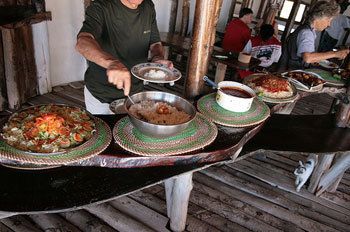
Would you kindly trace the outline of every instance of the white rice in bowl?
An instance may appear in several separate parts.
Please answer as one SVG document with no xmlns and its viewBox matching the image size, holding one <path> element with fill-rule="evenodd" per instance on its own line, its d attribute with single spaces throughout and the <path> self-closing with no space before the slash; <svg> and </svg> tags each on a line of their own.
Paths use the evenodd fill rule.
<svg viewBox="0 0 350 232">
<path fill-rule="evenodd" d="M 155 79 L 163 79 L 168 75 L 164 72 L 165 71 L 152 69 L 150 70 L 149 71 L 145 73 L 145 77 Z"/>
</svg>

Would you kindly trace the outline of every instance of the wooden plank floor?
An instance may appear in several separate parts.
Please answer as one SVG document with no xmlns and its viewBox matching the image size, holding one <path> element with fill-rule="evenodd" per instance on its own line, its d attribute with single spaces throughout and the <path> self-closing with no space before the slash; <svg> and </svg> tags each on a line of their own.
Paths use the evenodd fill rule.
<svg viewBox="0 0 350 232">
<path fill-rule="evenodd" d="M 324 193 L 321 197 L 316 197 L 305 190 L 305 186 L 299 193 L 294 190 L 294 179 L 293 172 L 299 160 L 305 161 L 306 157 L 301 155 L 279 154 L 272 154 L 268 153 L 253 157 L 230 164 L 212 167 L 194 174 L 194 187 L 191 195 L 186 230 L 195 232 L 204 231 L 328 231 L 350 231 L 350 171 L 346 173 L 335 193 Z M 157 185 L 149 188 L 101 205 L 91 207 L 78 211 L 56 214 L 14 216 L 0 220 L 0 231 L 123 231 L 169 231 L 167 226 L 168 222 L 166 215 L 165 193 L 163 185 Z M 66 86 L 56 87 L 52 93 L 30 99 L 26 105 L 48 103 L 53 102 L 71 104 L 84 107 L 82 87 L 81 83 L 74 83 Z M 325 95 L 315 95 L 303 99 L 298 102 L 293 112 L 295 114 L 320 114 L 328 112 L 333 99 Z M 170 87 L 170 91 L 178 91 L 178 86 Z M 1 112 L 2 116 L 10 112 Z M 165 88 L 157 86 L 158 90 Z"/>
</svg>

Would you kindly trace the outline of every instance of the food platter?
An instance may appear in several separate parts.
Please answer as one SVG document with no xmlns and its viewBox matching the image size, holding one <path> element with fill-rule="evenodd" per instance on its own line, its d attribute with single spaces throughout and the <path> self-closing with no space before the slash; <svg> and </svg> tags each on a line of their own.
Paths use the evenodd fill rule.
<svg viewBox="0 0 350 232">
<path fill-rule="evenodd" d="M 81 143 L 71 147 L 57 151 L 47 152 L 33 151 L 29 146 L 27 151 L 22 147 L 17 147 L 13 144 L 11 144 L 3 137 L 5 121 L 0 126 L 2 133 L 0 141 L 0 158 L 16 161 L 22 164 L 45 165 L 59 165 L 66 164 L 86 159 L 98 154 L 108 147 L 112 139 L 110 128 L 105 122 L 89 114 L 90 119 L 94 122 L 94 130 L 91 136 Z M 42 105 L 38 106 L 33 106 L 17 112 L 10 117 L 6 124 L 10 121 L 11 118 L 18 116 L 18 113 L 28 112 L 32 112 L 42 107 L 46 107 L 49 105 Z M 69 107 L 73 109 L 81 109 L 78 107 L 74 107 L 63 105 L 54 105 L 50 104 L 49 106 L 60 107 Z M 30 130 L 23 128 L 23 134 Z M 40 138 L 36 140 L 42 139 Z"/>
<path fill-rule="evenodd" d="M 333 72 L 321 69 L 311 68 L 313 69 L 308 69 L 305 71 L 313 73 L 320 76 L 325 81 L 325 85 L 328 86 L 342 87 L 345 86 L 345 81 L 341 79 L 341 78 L 340 74 L 338 77 L 335 73 L 340 69 L 333 69 Z"/>
<path fill-rule="evenodd" d="M 316 92 L 321 91 L 325 82 L 322 77 L 315 73 L 302 70 L 294 70 L 288 72 L 282 73 L 282 76 L 286 78 L 292 83 L 294 84 L 297 89 L 302 91 L 309 92 Z"/>
<path fill-rule="evenodd" d="M 264 93 L 259 91 L 250 84 L 252 81 L 263 76 L 268 75 L 266 74 L 254 74 L 244 78 L 243 83 L 243 84 L 247 85 L 253 89 L 256 93 L 259 99 L 265 102 L 270 103 L 276 104 L 294 102 L 298 97 L 298 95 L 297 90 L 293 84 L 289 83 L 289 82 L 287 79 L 290 89 L 291 93 L 289 96 L 285 97 L 284 96 L 280 97 L 271 97 L 264 95 Z"/>
<path fill-rule="evenodd" d="M 330 69 L 339 68 L 339 66 L 335 63 L 328 60 L 323 60 L 317 63 L 319 64 L 319 65 L 325 68 Z"/>
<path fill-rule="evenodd" d="M 170 68 L 167 66 L 163 64 L 157 63 L 143 63 L 136 65 L 131 69 L 131 73 L 137 78 L 144 81 L 145 83 L 149 82 L 156 83 L 168 83 L 172 85 L 176 81 L 180 79 L 182 75 L 180 71 L 175 68 Z"/>
</svg>

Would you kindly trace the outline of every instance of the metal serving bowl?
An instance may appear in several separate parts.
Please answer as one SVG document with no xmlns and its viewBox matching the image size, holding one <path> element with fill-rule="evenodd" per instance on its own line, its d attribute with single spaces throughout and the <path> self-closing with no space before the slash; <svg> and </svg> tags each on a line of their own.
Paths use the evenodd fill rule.
<svg viewBox="0 0 350 232">
<path fill-rule="evenodd" d="M 141 120 L 137 118 L 129 112 L 129 108 L 132 104 L 130 100 L 126 99 L 124 107 L 128 114 L 131 122 L 136 128 L 144 134 L 153 137 L 159 138 L 163 138 L 175 135 L 181 132 L 188 127 L 190 123 L 196 115 L 196 109 L 191 103 L 184 99 L 176 95 L 164 92 L 154 91 L 148 91 L 146 92 L 141 92 L 130 96 L 135 103 L 136 104 L 140 102 L 145 100 L 160 101 L 165 102 L 176 108 L 185 112 L 191 116 L 189 121 L 181 124 L 171 125 L 164 125 L 154 124 Z"/>
</svg>

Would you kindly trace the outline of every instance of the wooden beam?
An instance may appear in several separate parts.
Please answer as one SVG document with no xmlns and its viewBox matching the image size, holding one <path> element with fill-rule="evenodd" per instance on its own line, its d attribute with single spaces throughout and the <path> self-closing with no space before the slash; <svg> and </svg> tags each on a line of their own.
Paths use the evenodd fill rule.
<svg viewBox="0 0 350 232">
<path fill-rule="evenodd" d="M 263 7 L 265 7 L 266 1 L 267 0 L 262 0 L 260 3 L 260 4 L 257 14 L 257 18 L 260 18 L 258 19 L 263 18 L 261 17 L 265 14 L 263 13 L 264 11 L 265 8 L 265 11 L 268 9 Z"/>
<path fill-rule="evenodd" d="M 6 80 L 5 75 L 4 58 L 3 48 L 2 39 L 2 35 L 0 32 L 0 111 L 3 111 L 5 107 L 6 100 L 5 99 L 7 98 L 6 91 Z"/>
<path fill-rule="evenodd" d="M 216 28 L 215 28 L 217 20 L 218 14 L 216 14 L 218 6 L 221 6 L 223 0 L 204 0 L 202 1 L 197 1 L 195 10 L 194 29 L 192 43 L 192 47 L 190 53 L 188 66 L 187 71 L 187 78 L 185 88 L 185 96 L 189 98 L 193 98 L 197 96 L 202 93 L 204 85 L 202 78 L 207 72 L 210 58 L 211 54 L 211 48 L 213 45 L 213 41 L 212 36 L 207 36 L 213 34 L 213 30 L 215 32 Z"/>
<path fill-rule="evenodd" d="M 334 153 L 331 154 L 322 156 L 323 157 L 318 157 L 318 160 L 316 165 L 311 176 L 309 184 L 308 189 L 309 192 L 314 193 L 317 189 L 317 187 L 321 178 L 321 177 L 326 170 L 328 170 L 331 165 L 334 158 Z"/>
<path fill-rule="evenodd" d="M 243 0 L 242 2 L 241 9 L 247 7 L 249 7 L 250 1 L 251 0 Z"/>
<path fill-rule="evenodd" d="M 23 103 L 29 98 L 37 95 L 37 75 L 36 64 L 35 64 L 33 43 L 32 30 L 31 26 L 25 26 L 15 29 L 5 29 L 1 30 L 3 39 L 6 83 L 8 100 L 10 109 L 18 109 L 22 103 Z"/>
<path fill-rule="evenodd" d="M 301 2 L 301 0 L 296 0 L 294 3 L 290 14 L 281 38 L 281 41 L 283 41 L 287 38 L 291 31 L 294 25 L 296 16 Z"/>
<path fill-rule="evenodd" d="M 190 0 L 183 0 L 182 15 L 181 27 L 180 31 L 180 35 L 182 36 L 186 36 L 188 31 L 189 16 L 190 8 Z"/>
<path fill-rule="evenodd" d="M 185 230 L 189 199 L 191 191 L 193 187 L 192 182 L 192 172 L 189 172 L 176 177 L 171 178 L 165 181 L 165 185 L 167 206 L 167 212 L 170 219 L 170 227 L 172 231 L 179 232 Z"/>
<path fill-rule="evenodd" d="M 1 28 L 6 29 L 13 29 L 28 25 L 39 23 L 43 21 L 52 20 L 52 17 L 51 12 L 41 12 L 43 13 L 38 13 L 24 19 L 16 22 L 10 23 L 3 25 L 0 26 L 0 30 Z"/>
<path fill-rule="evenodd" d="M 173 34 L 175 33 L 177 17 L 178 5 L 178 0 L 172 0 L 171 3 L 170 22 L 169 20 L 169 33 Z"/>
<path fill-rule="evenodd" d="M 233 15 L 235 10 L 236 2 L 237 2 L 236 0 L 232 0 L 231 3 L 229 13 L 228 19 L 226 24 L 227 24 L 233 19 Z"/>
<path fill-rule="evenodd" d="M 343 127 L 341 128 L 350 127 L 350 103 L 345 103 L 341 102 L 340 105 L 341 106 L 337 109 L 336 116 L 336 123 L 337 127 Z M 350 91 L 350 87 L 348 87 L 346 92 L 348 95 L 349 97 Z"/>
<path fill-rule="evenodd" d="M 350 156 L 349 152 L 342 154 L 340 158 L 336 160 L 336 161 L 329 170 L 326 171 L 320 180 L 317 189 L 316 196 L 319 196 L 329 187 L 336 181 L 338 177 L 342 175 L 346 170 L 350 168 Z"/>
</svg>

